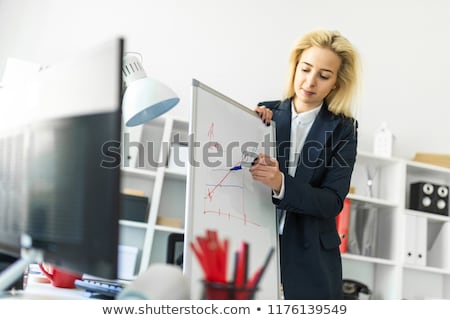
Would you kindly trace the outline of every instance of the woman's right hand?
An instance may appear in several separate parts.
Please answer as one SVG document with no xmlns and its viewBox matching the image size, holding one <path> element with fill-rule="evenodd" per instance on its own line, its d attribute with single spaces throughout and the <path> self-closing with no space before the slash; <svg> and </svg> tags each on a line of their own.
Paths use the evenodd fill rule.
<svg viewBox="0 0 450 320">
<path fill-rule="evenodd" d="M 254 110 L 259 116 L 266 125 L 269 126 L 273 115 L 272 110 L 269 109 L 264 106 L 259 106 L 254 109 Z"/>
<path fill-rule="evenodd" d="M 260 153 L 253 163 L 251 168 L 249 170 L 251 174 L 253 179 L 262 183 L 273 189 L 278 195 L 282 185 L 283 175 L 280 170 L 278 161 L 275 159 L 273 159 L 268 155 Z"/>
</svg>

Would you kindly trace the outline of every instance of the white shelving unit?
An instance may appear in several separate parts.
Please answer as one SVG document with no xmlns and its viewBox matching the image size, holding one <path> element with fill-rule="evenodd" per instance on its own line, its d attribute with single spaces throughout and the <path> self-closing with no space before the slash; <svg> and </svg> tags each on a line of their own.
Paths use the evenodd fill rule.
<svg viewBox="0 0 450 320">
<path fill-rule="evenodd" d="M 449 216 L 409 210 L 409 185 L 414 182 L 423 181 L 450 186 L 450 169 L 400 159 L 379 157 L 365 152 L 358 152 L 357 160 L 351 182 L 354 192 L 348 196 L 351 201 L 351 218 L 373 223 L 373 242 L 371 248 L 357 252 L 350 250 L 342 255 L 344 278 L 356 280 L 368 285 L 372 292 L 372 299 L 426 299 L 431 298 L 450 299 L 450 220 Z M 120 221 L 121 230 L 120 239 L 122 244 L 138 247 L 140 252 L 135 274 L 145 271 L 152 262 L 166 262 L 167 238 L 170 233 L 184 233 L 184 221 L 186 190 L 186 173 L 182 170 L 167 167 L 171 143 L 178 141 L 188 142 L 188 122 L 166 116 L 152 121 L 144 126 L 139 138 L 144 147 L 139 150 L 138 168 L 122 168 L 123 187 L 141 190 L 151 199 L 147 222 Z M 408 217 L 421 217 L 423 231 L 417 232 L 409 228 Z M 181 222 L 181 226 L 177 227 L 157 224 L 157 216 L 176 219 Z M 420 250 L 416 248 L 424 248 L 420 259 L 412 260 L 407 257 L 409 251 L 417 255 Z"/>
<path fill-rule="evenodd" d="M 181 142 L 188 137 L 188 122 L 165 116 L 154 120 L 138 129 L 138 134 L 134 134 L 134 140 L 129 145 L 131 155 L 137 157 L 135 163 L 136 167 L 122 167 L 122 188 L 128 188 L 141 191 L 149 198 L 149 205 L 147 221 L 143 222 L 138 222 L 126 220 L 120 220 L 120 244 L 137 247 L 140 251 L 135 271 L 136 275 L 145 271 L 152 262 L 166 262 L 167 238 L 170 233 L 184 233 L 184 224 L 186 181 L 186 174 L 167 168 L 167 162 L 170 150 L 169 146 L 176 140 L 175 136 L 179 134 Z M 158 217 L 169 218 L 181 224 L 177 226 L 161 225 L 157 223 Z"/>
<path fill-rule="evenodd" d="M 369 214 L 377 216 L 372 222 L 372 230 L 375 234 L 375 249 L 369 253 L 343 253 L 344 278 L 356 280 L 368 285 L 372 292 L 372 299 L 450 299 L 450 216 L 417 211 L 409 209 L 409 192 L 410 184 L 416 182 L 429 182 L 440 185 L 450 185 L 450 169 L 399 159 L 378 157 L 364 152 L 359 152 L 353 175 L 351 184 L 355 191 L 348 196 L 352 201 L 351 215 Z M 417 224 L 421 227 L 413 228 Z"/>
<path fill-rule="evenodd" d="M 405 260 L 402 278 L 402 298 L 411 299 L 421 299 L 425 298 L 434 299 L 450 299 L 450 220 L 449 215 L 442 215 L 423 212 L 408 209 L 410 196 L 408 187 L 406 189 L 404 204 L 405 212 L 405 220 L 413 218 L 419 221 L 414 231 L 409 228 L 405 230 L 405 247 L 404 256 Z M 450 185 L 450 170 L 442 167 L 437 167 L 417 162 L 405 161 L 406 173 L 406 185 L 412 183 L 425 181 L 440 185 Z M 422 255 L 421 259 L 417 259 L 414 261 L 408 261 L 407 255 L 412 247 L 413 254 Z M 411 245 L 412 239 L 416 239 L 415 247 Z"/>
</svg>

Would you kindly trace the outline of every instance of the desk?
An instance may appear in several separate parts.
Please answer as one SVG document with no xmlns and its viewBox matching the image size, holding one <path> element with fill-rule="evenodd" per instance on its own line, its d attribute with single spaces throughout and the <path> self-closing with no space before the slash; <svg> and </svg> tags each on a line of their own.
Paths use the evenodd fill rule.
<svg viewBox="0 0 450 320">
<path fill-rule="evenodd" d="M 130 289 L 123 294 L 126 296 L 117 296 L 122 299 L 169 300 L 185 300 L 189 299 L 189 287 L 180 267 L 174 265 L 155 263 L 145 272 L 132 281 L 120 280 L 123 287 Z M 20 290 L 13 294 L 4 295 L 0 297 L 2 299 L 67 300 L 84 300 L 88 299 L 93 300 L 103 300 L 101 295 L 96 295 L 81 289 L 76 288 L 72 289 L 58 288 L 50 284 L 45 276 L 41 273 L 40 269 L 30 266 L 30 271 L 28 274 L 27 284 L 24 290 Z M 90 279 L 94 278 L 86 274 L 82 276 Z"/>
<path fill-rule="evenodd" d="M 26 287 L 24 290 L 20 290 L 10 293 L 0 294 L 0 299 L 8 299 L 47 300 L 72 300 L 89 299 L 90 297 L 89 293 L 81 289 L 76 288 L 70 289 L 53 287 L 47 279 L 42 273 L 30 272 L 27 277 L 28 277 Z"/>
</svg>

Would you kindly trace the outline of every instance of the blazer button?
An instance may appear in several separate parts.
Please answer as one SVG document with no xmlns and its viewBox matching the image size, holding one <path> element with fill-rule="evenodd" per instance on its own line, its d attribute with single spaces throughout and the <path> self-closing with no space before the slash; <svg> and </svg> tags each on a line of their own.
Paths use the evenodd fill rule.
<svg viewBox="0 0 450 320">
<path fill-rule="evenodd" d="M 309 242 L 305 242 L 303 245 L 304 248 L 307 249 L 310 247 L 310 243 Z"/>
</svg>

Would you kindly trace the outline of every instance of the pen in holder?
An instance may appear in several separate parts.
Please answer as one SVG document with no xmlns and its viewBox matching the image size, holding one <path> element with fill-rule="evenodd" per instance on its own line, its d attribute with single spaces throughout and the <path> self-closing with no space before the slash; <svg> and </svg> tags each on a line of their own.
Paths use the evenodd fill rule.
<svg viewBox="0 0 450 320">
<path fill-rule="evenodd" d="M 208 281 L 203 281 L 203 292 L 202 299 L 211 300 L 250 300 L 254 299 L 255 293 L 258 289 L 254 287 L 247 287 L 245 286 L 239 287 L 232 283 L 224 283 Z"/>
<path fill-rule="evenodd" d="M 262 277 L 274 252 L 274 248 L 270 248 L 263 265 L 249 276 L 249 244 L 242 240 L 239 250 L 235 253 L 233 278 L 232 281 L 227 280 L 228 258 L 228 240 L 219 240 L 216 230 L 206 230 L 206 237 L 196 236 L 196 242 L 191 242 L 190 247 L 197 258 L 204 274 L 202 299 L 215 300 L 249 300 L 254 299 L 255 293 L 258 289 Z"/>
</svg>

